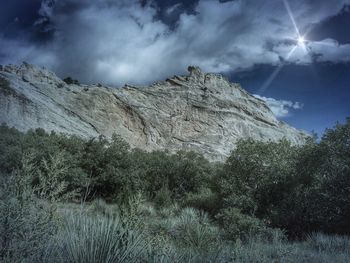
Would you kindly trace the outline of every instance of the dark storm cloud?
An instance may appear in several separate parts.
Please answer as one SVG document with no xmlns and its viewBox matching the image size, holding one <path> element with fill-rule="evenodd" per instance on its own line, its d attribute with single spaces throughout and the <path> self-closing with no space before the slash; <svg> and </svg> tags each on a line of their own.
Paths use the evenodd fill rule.
<svg viewBox="0 0 350 263">
<path fill-rule="evenodd" d="M 0 5 L 0 34 L 7 39 L 11 39 L 16 38 L 20 35 L 26 37 L 31 39 L 29 40 L 35 41 L 40 31 L 33 27 L 33 25 L 39 16 L 37 13 L 41 5 L 41 0 L 24 1 L 20 0 L 14 0 L 12 1 L 3 1 Z"/>
<path fill-rule="evenodd" d="M 350 5 L 348 5 L 343 7 L 340 13 L 327 19 L 316 25 L 314 27 L 310 33 L 309 38 L 313 40 L 318 41 L 328 38 L 332 38 L 341 44 L 350 44 L 350 34 L 344 32 L 344 30 L 348 30 L 350 27 Z"/>
<path fill-rule="evenodd" d="M 246 69 L 258 64 L 267 64 L 276 65 L 283 61 L 299 64 L 309 64 L 316 58 L 320 61 L 342 62 L 349 61 L 350 46 L 338 42 L 330 37 L 326 37 L 316 42 L 307 42 L 307 50 L 301 47 L 296 48 L 292 56 L 287 55 L 296 44 L 296 33 L 282 0 L 260 1 L 253 0 L 219 1 L 210 0 L 190 1 L 178 1 L 98 0 L 94 1 L 76 0 L 61 0 L 55 2 L 51 1 L 43 1 L 33 26 L 40 32 L 49 36 L 39 43 L 32 40 L 24 34 L 14 39 L 0 33 L 0 57 L 3 63 L 26 61 L 46 66 L 57 72 L 62 76 L 70 75 L 85 82 L 105 82 L 118 85 L 128 82 L 140 84 L 162 79 L 170 74 L 184 72 L 188 64 L 196 64 L 208 71 L 219 72 L 228 72 L 241 69 Z M 289 2 L 299 28 L 309 28 L 337 14 L 350 0 L 330 1 L 326 0 L 295 0 Z"/>
</svg>

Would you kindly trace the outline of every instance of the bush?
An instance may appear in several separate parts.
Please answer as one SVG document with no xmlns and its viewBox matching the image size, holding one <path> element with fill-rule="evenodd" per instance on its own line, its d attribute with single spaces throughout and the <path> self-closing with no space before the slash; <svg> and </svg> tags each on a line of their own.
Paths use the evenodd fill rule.
<svg viewBox="0 0 350 263">
<path fill-rule="evenodd" d="M 350 207 L 349 209 L 350 198 L 350 119 L 348 118 L 345 124 L 338 124 L 332 129 L 326 131 L 319 144 L 313 143 L 306 144 L 301 148 L 300 153 L 297 158 L 297 169 L 300 179 L 305 178 L 291 193 L 282 201 L 280 212 L 276 213 L 274 221 L 278 222 L 277 227 L 286 227 L 293 235 L 302 236 L 308 233 L 320 231 L 327 233 L 350 234 Z"/>
<path fill-rule="evenodd" d="M 21 147 L 22 135 L 19 131 L 13 128 L 9 128 L 3 124 L 0 127 L 0 170 L 1 172 L 9 174 L 16 169 L 20 168 L 21 165 L 22 149 Z"/>
<path fill-rule="evenodd" d="M 72 77 L 67 77 L 64 79 L 62 80 L 67 84 L 71 85 L 72 84 L 79 85 L 79 81 L 71 78 Z"/>
<path fill-rule="evenodd" d="M 114 135 L 111 141 L 101 137 L 86 141 L 78 137 L 46 132 L 42 129 L 31 130 L 24 134 L 3 125 L 0 128 L 0 173 L 8 175 L 20 169 L 24 180 L 29 181 L 37 196 L 51 201 L 80 198 L 89 201 L 99 197 L 107 202 L 118 202 L 121 206 L 129 201 L 137 193 L 147 197 L 147 201 L 154 202 L 161 208 L 160 212 L 169 210 L 167 205 L 176 203 L 206 211 L 213 217 L 221 210 L 219 218 L 224 211 L 235 208 L 240 210 L 240 216 L 253 225 L 253 220 L 258 219 L 270 227 L 276 227 L 287 230 L 290 237 L 305 237 L 308 233 L 320 231 L 327 233 L 349 234 L 350 202 L 350 119 L 344 124 L 338 124 L 332 129 L 328 129 L 319 143 L 312 139 L 302 146 L 293 146 L 286 140 L 275 142 L 257 142 L 252 140 L 240 141 L 225 164 L 212 164 L 201 155 L 193 152 L 179 152 L 175 154 L 159 151 L 150 153 L 135 149 L 131 150 L 128 144 L 118 136 Z"/>
<path fill-rule="evenodd" d="M 258 142 L 250 139 L 238 142 L 237 147 L 232 153 L 225 163 L 223 168 L 218 177 L 218 186 L 223 202 L 223 207 L 234 207 L 238 208 L 244 213 L 262 218 L 268 218 L 270 214 L 276 212 L 274 211 L 282 199 L 290 194 L 294 187 L 295 160 L 297 155 L 297 148 L 292 146 L 287 140 L 282 140 L 278 142 Z"/>
<path fill-rule="evenodd" d="M 244 240 L 251 236 L 255 236 L 263 234 L 266 230 L 266 226 L 258 219 L 241 213 L 240 209 L 234 208 L 228 208 L 222 210 L 217 214 L 216 218 L 224 229 L 225 231 L 225 235 L 228 239 L 233 240 L 239 239 Z"/>
<path fill-rule="evenodd" d="M 316 221 L 319 225 L 321 230 L 329 233 L 350 234 L 350 205 L 349 207 L 350 199 L 350 118 L 348 118 L 345 124 L 338 124 L 332 129 L 327 129 L 319 145 L 319 146 L 323 154 L 321 170 L 317 175 L 316 174 L 318 183 L 315 188 L 317 195 L 313 195 L 319 200 L 318 205 L 314 211 L 317 216 Z M 323 214 L 319 214 L 321 210 Z"/>
<path fill-rule="evenodd" d="M 153 200 L 157 207 L 161 207 L 168 206 L 171 204 L 172 200 L 171 195 L 172 197 L 172 193 L 166 188 L 168 187 L 163 187 L 158 191 L 157 191 Z"/>
<path fill-rule="evenodd" d="M 15 178 L 11 178 L 1 185 L 0 192 L 0 262 L 23 262 L 24 259 L 29 262 L 43 262 L 49 253 L 51 241 L 56 233 L 58 225 L 55 214 L 55 207 L 44 201 L 37 199 L 31 189 L 22 184 L 19 180 L 20 174 Z"/>
<path fill-rule="evenodd" d="M 184 206 L 188 206 L 193 207 L 197 209 L 205 211 L 211 214 L 216 214 L 217 211 L 219 207 L 219 199 L 217 193 L 213 192 L 210 188 L 202 188 L 197 192 L 193 192 L 187 193 L 185 197 L 183 202 Z"/>
<path fill-rule="evenodd" d="M 108 201 L 125 201 L 136 192 L 142 192 L 153 199 L 164 186 L 169 190 L 169 198 L 181 199 L 188 191 L 197 191 L 202 187 L 206 187 L 212 176 L 212 165 L 201 155 L 191 152 L 180 152 L 176 154 L 171 154 L 164 152 L 147 153 L 139 150 L 130 150 L 129 146 L 120 136 L 114 135 L 110 141 L 101 137 L 86 141 L 77 137 L 53 133 L 48 134 L 42 129 L 32 130 L 25 134 L 20 133 L 16 130 L 1 126 L 0 131 L 0 170 L 6 173 L 10 173 L 21 166 L 20 160 L 29 153 L 32 157 L 31 164 L 36 170 L 33 184 L 37 185 L 39 181 L 44 182 L 49 171 L 49 167 L 54 161 L 58 155 L 61 162 L 61 171 L 59 177 L 55 176 L 57 185 L 64 183 L 68 192 L 80 193 L 80 197 L 89 200 L 96 197 L 103 198 Z"/>
<path fill-rule="evenodd" d="M 187 193 L 191 191 L 195 191 L 208 184 L 212 175 L 213 166 L 201 155 L 193 152 L 183 152 L 181 151 L 175 154 L 170 154 L 166 152 L 159 151 L 148 153 L 137 151 L 134 158 L 138 160 L 137 165 L 141 171 L 141 175 L 145 180 L 146 190 L 153 198 L 157 192 L 164 187 L 167 187 L 171 193 L 171 197 L 175 199 L 181 199 Z"/>
<path fill-rule="evenodd" d="M 347 220 L 350 216 L 349 202 L 350 190 L 350 149 L 349 145 L 350 135 L 350 119 L 344 124 L 339 124 L 333 129 L 328 129 L 319 144 L 310 138 L 305 145 L 299 147 L 293 146 L 285 140 L 277 142 L 257 142 L 252 140 L 240 141 L 217 176 L 217 184 L 215 189 L 219 192 L 222 208 L 239 208 L 241 213 L 256 217 L 263 220 L 270 226 L 286 229 L 291 236 L 300 236 L 315 231 L 323 231 L 329 233 L 350 233 L 350 225 Z"/>
<path fill-rule="evenodd" d="M 134 171 L 134 166 L 135 162 L 129 150 L 129 145 L 117 135 L 113 135 L 112 140 L 108 141 L 101 137 L 97 140 L 93 139 L 85 143 L 82 152 L 83 153 L 80 160 L 80 166 L 85 173 L 90 177 L 90 192 L 97 197 L 102 197 L 109 201 L 126 200 L 136 192 L 143 190 L 144 185 L 139 173 Z"/>
</svg>

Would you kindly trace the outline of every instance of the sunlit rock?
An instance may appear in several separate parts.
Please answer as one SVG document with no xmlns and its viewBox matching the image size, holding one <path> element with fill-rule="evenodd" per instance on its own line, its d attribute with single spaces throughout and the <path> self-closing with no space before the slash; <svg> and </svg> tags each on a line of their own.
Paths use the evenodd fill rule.
<svg viewBox="0 0 350 263">
<path fill-rule="evenodd" d="M 172 152 L 180 150 L 193 150 L 201 153 L 211 160 L 218 161 L 223 161 L 234 147 L 238 139 L 245 138 L 252 138 L 264 141 L 270 140 L 275 141 L 285 137 L 294 144 L 302 144 L 308 135 L 304 132 L 296 129 L 276 119 L 266 103 L 248 93 L 237 84 L 228 82 L 222 75 L 202 72 L 198 67 L 189 67 L 190 76 L 175 76 L 164 81 L 145 87 L 136 87 L 127 85 L 122 88 L 112 88 L 99 85 L 68 85 L 54 74 L 45 69 L 24 63 L 19 66 L 4 66 L 0 68 L 0 122 L 24 131 L 33 128 L 41 127 L 48 131 L 53 131 L 79 135 L 86 138 L 101 135 L 110 138 L 114 132 L 119 134 L 133 147 L 138 147 L 149 151 L 153 150 L 166 149 Z"/>
</svg>

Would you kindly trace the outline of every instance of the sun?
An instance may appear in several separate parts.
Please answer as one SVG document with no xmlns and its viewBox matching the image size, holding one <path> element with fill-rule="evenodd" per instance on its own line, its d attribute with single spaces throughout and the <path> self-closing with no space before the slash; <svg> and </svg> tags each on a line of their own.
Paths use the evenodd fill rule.
<svg viewBox="0 0 350 263">
<path fill-rule="evenodd" d="M 297 40 L 298 44 L 300 45 L 304 45 L 305 41 L 304 37 L 300 36 L 299 36 Z"/>
</svg>

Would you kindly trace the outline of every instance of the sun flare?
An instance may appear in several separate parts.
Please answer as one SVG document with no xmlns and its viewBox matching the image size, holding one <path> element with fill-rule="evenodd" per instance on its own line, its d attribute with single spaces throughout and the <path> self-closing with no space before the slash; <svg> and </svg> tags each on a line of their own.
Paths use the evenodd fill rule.
<svg viewBox="0 0 350 263">
<path fill-rule="evenodd" d="M 299 36 L 297 40 L 299 45 L 304 45 L 305 41 L 304 37 L 300 36 Z"/>
</svg>

